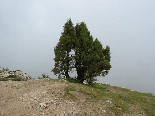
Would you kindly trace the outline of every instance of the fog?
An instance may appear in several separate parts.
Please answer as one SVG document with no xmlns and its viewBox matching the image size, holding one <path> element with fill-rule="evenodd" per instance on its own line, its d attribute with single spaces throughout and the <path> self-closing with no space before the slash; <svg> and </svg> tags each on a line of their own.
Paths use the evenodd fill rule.
<svg viewBox="0 0 155 116">
<path fill-rule="evenodd" d="M 94 38 L 98 38 L 104 46 L 109 45 L 111 49 L 111 63 L 112 67 L 107 76 L 98 78 L 98 82 L 127 88 L 142 92 L 155 94 L 155 50 L 155 45 L 154 47 L 155 39 L 155 6 L 154 8 L 155 0 L 126 0 L 84 0 L 86 1 L 78 0 L 64 0 L 66 1 L 58 0 L 1 0 L 0 3 L 0 66 L 4 68 L 7 67 L 11 70 L 19 69 L 28 74 L 34 78 L 36 78 L 43 73 L 47 73 L 51 78 L 57 78 L 51 71 L 54 66 L 54 48 L 58 42 L 60 37 L 63 30 L 64 23 L 70 18 L 74 24 L 84 21 Z"/>
</svg>

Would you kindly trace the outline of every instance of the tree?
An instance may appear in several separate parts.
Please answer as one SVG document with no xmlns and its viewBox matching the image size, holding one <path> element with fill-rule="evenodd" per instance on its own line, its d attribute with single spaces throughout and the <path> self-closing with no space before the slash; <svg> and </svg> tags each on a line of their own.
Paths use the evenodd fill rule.
<svg viewBox="0 0 155 116">
<path fill-rule="evenodd" d="M 75 52 L 75 61 L 76 63 L 75 67 L 77 72 L 77 81 L 79 81 L 80 83 L 84 83 L 83 82 L 86 78 L 86 73 L 88 69 L 91 57 L 91 50 L 93 43 L 93 38 L 90 34 L 90 33 L 87 28 L 86 24 L 84 22 L 80 22 L 82 23 L 76 25 L 75 27 L 76 33 L 76 37 Z"/>
<path fill-rule="evenodd" d="M 103 76 L 107 75 L 111 67 L 110 62 L 110 47 L 108 46 L 107 45 L 105 49 L 103 48 L 101 43 L 97 40 L 99 39 L 95 39 L 95 41 L 93 43 L 91 51 L 90 57 L 88 61 L 89 66 L 88 67 L 86 75 L 87 79 L 86 77 L 86 81 L 90 84 L 94 81 L 97 79 L 95 77 L 99 76 Z"/>
<path fill-rule="evenodd" d="M 72 65 L 72 61 L 73 61 L 71 56 L 70 55 L 71 52 L 73 48 L 75 36 L 76 32 L 75 34 L 75 29 L 71 20 L 70 18 L 65 24 L 64 26 L 63 33 L 62 31 L 61 36 L 57 45 L 54 49 L 55 55 L 55 59 L 54 57 L 55 62 L 55 66 L 52 71 L 53 71 L 55 75 L 59 74 L 59 77 L 64 76 L 66 77 L 64 78 L 70 78 L 69 73 L 70 72 L 72 68 L 71 69 Z"/>
<path fill-rule="evenodd" d="M 83 83 L 84 79 L 85 80 L 90 84 L 91 84 L 95 81 L 97 76 L 103 76 L 107 75 L 111 67 L 110 62 L 111 57 L 110 56 L 110 47 L 108 46 L 105 47 L 107 48 L 103 48 L 101 43 L 97 38 L 94 40 L 87 27 L 85 23 L 83 22 L 82 22 L 78 24 L 74 27 L 72 21 L 71 23 L 71 19 L 70 18 L 64 26 L 64 31 L 61 36 L 57 45 L 54 50 L 55 52 L 55 59 L 54 57 L 55 62 L 55 66 L 52 71 L 55 73 L 53 74 L 59 74 L 59 76 L 65 75 L 64 76 L 67 78 L 72 78 L 69 76 L 69 72 L 74 68 L 76 69 L 77 74 L 76 81 L 80 82 L 78 83 Z"/>
</svg>

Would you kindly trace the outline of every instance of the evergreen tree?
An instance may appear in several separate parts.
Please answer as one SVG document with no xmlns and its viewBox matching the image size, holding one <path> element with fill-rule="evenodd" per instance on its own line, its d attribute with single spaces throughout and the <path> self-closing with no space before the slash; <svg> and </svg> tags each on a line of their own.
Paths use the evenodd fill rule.
<svg viewBox="0 0 155 116">
<path fill-rule="evenodd" d="M 72 62 L 73 60 L 71 59 L 73 59 L 70 54 L 73 48 L 73 44 L 75 40 L 74 40 L 76 36 L 75 37 L 76 32 L 75 34 L 75 29 L 71 20 L 70 18 L 65 24 L 64 26 L 63 33 L 62 31 L 61 36 L 57 45 L 54 49 L 55 55 L 55 59 L 54 57 L 55 62 L 55 66 L 52 71 L 53 71 L 55 75 L 59 74 L 59 77 L 64 76 L 66 77 L 64 78 L 70 78 L 69 73 L 70 72 L 72 68 L 71 68 L 73 64 Z"/>
<path fill-rule="evenodd" d="M 75 60 L 76 64 L 75 66 L 77 73 L 77 81 L 81 83 L 83 83 L 83 82 L 86 78 L 86 73 L 88 69 L 89 63 L 89 59 L 92 59 L 90 58 L 91 56 L 91 51 L 90 51 L 92 47 L 93 41 L 93 39 L 89 32 L 87 27 L 85 23 L 83 22 L 79 24 L 78 24 L 75 26 L 76 34 L 75 52 Z"/>
<path fill-rule="evenodd" d="M 97 76 L 103 76 L 107 75 L 111 67 L 110 62 L 111 57 L 110 56 L 110 47 L 108 46 L 105 47 L 107 48 L 103 48 L 101 43 L 100 43 L 98 39 L 93 40 L 93 37 L 91 36 L 89 31 L 85 23 L 83 22 L 82 22 L 78 24 L 74 27 L 72 22 L 70 18 L 65 24 L 64 26 L 64 30 L 62 33 L 58 43 L 56 47 L 54 48 L 55 56 L 54 61 L 55 59 L 55 66 L 52 71 L 53 71 L 55 75 L 59 74 L 59 76 L 65 76 L 65 78 L 70 78 L 69 72 L 73 69 L 75 68 L 77 72 L 77 76 L 76 81 L 80 82 L 78 83 L 83 83 L 84 79 L 85 80 L 90 84 L 91 84 L 95 81 Z"/>
<path fill-rule="evenodd" d="M 99 39 L 95 39 L 93 42 L 93 47 L 92 45 L 91 53 L 90 57 L 88 61 L 89 63 L 89 67 L 87 71 L 86 81 L 90 84 L 95 81 L 96 81 L 96 77 L 99 76 L 103 76 L 107 75 L 109 70 L 110 70 L 111 67 L 110 62 L 110 47 L 108 46 L 107 45 L 105 49 L 103 48 L 101 43 L 97 40 Z"/>
</svg>

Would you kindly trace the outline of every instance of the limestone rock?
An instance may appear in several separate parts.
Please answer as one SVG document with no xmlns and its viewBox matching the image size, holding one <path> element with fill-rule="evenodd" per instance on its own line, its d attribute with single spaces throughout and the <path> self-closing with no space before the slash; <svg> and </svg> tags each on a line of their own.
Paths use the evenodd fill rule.
<svg viewBox="0 0 155 116">
<path fill-rule="evenodd" d="M 0 78 L 5 78 L 11 75 L 13 75 L 19 77 L 21 80 L 26 81 L 32 79 L 30 78 L 32 77 L 27 74 L 19 70 L 11 71 L 7 68 L 1 68 L 0 66 Z"/>
</svg>

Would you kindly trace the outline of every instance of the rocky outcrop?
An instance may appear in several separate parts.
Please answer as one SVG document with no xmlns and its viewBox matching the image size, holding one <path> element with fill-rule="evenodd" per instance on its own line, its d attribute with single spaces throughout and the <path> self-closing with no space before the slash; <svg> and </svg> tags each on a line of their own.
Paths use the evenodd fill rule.
<svg viewBox="0 0 155 116">
<path fill-rule="evenodd" d="M 7 68 L 1 68 L 0 66 L 0 78 L 5 78 L 13 75 L 14 76 L 19 77 L 17 78 L 21 78 L 19 79 L 25 81 L 32 79 L 30 78 L 32 77 L 27 74 L 19 70 L 15 70 L 15 71 L 10 70 Z"/>
</svg>

